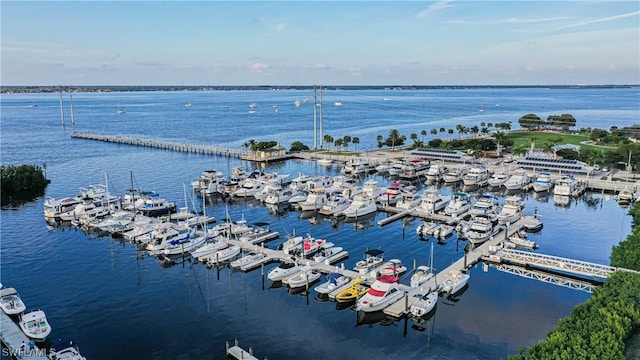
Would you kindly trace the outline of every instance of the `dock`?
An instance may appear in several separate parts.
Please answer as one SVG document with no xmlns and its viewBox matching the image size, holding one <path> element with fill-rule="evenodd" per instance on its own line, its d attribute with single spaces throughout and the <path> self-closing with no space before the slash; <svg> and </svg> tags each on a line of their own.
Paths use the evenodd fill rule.
<svg viewBox="0 0 640 360">
<path fill-rule="evenodd" d="M 31 339 L 21 330 L 18 324 L 14 322 L 10 316 L 1 311 L 0 312 L 0 339 L 5 349 L 3 349 L 3 355 L 6 348 L 7 354 L 16 359 L 46 360 L 49 358 L 45 355 L 48 350 L 36 347 L 32 354 L 20 353 L 20 347 L 23 343 L 28 344 Z"/>
<path fill-rule="evenodd" d="M 229 346 L 229 342 L 226 342 L 226 353 L 227 357 L 239 360 L 258 360 L 258 358 L 253 355 L 253 350 L 250 346 L 248 351 L 247 351 L 240 347 L 237 339 L 236 339 L 233 346 Z"/>
<path fill-rule="evenodd" d="M 469 212 L 453 216 L 447 215 L 443 213 L 437 213 L 429 212 L 429 213 L 417 211 L 415 208 L 411 209 L 399 209 L 395 207 L 388 207 L 380 207 L 379 210 L 390 213 L 394 213 L 395 214 L 381 220 L 377 224 L 381 227 L 408 216 L 430 220 L 434 220 L 442 223 L 446 223 L 447 225 L 451 225 L 461 219 L 468 215 Z"/>
</svg>

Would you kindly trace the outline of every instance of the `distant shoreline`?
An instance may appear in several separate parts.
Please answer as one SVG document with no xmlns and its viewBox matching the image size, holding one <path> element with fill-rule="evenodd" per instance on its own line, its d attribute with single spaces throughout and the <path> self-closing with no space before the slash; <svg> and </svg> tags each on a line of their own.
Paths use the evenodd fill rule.
<svg viewBox="0 0 640 360">
<path fill-rule="evenodd" d="M 45 93 L 58 92 L 60 88 L 64 91 L 72 89 L 76 92 L 127 92 L 150 91 L 257 91 L 314 90 L 314 85 L 227 85 L 221 86 L 199 85 L 182 86 L 168 85 L 162 86 L 158 85 L 122 86 L 113 85 L 105 86 L 96 85 L 88 86 L 73 86 L 69 85 L 53 86 L 0 86 L 0 93 L 6 94 L 19 93 Z M 437 90 L 450 89 L 454 90 L 467 89 L 505 89 L 526 88 L 533 89 L 537 88 L 546 89 L 609 89 L 632 88 L 640 88 L 640 84 L 616 85 L 609 85 L 322 85 L 323 90 Z"/>
</svg>

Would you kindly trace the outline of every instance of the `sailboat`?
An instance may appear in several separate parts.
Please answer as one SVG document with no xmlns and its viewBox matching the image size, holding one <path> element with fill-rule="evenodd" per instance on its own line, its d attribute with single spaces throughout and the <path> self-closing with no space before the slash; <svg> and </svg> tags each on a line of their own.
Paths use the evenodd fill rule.
<svg viewBox="0 0 640 360">
<path fill-rule="evenodd" d="M 410 307 L 411 314 L 416 317 L 421 317 L 431 312 L 437 304 L 438 297 L 437 282 L 434 290 L 430 288 L 423 295 L 422 291 L 414 296 L 414 300 Z M 433 258 L 434 254 L 433 249 L 433 244 L 432 242 L 431 251 L 428 279 L 434 276 L 435 271 L 433 269 Z M 420 286 L 425 281 L 419 282 L 412 276 L 412 287 Z M 415 277 L 418 273 L 417 271 L 414 275 Z"/>
<path fill-rule="evenodd" d="M 127 112 L 119 106 L 121 105 L 119 104 L 117 109 L 117 113 L 119 114 L 123 114 Z"/>
</svg>

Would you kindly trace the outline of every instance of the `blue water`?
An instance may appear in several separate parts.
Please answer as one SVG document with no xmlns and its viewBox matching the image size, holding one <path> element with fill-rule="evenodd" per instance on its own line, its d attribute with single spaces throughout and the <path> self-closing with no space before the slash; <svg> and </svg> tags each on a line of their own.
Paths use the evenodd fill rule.
<svg viewBox="0 0 640 360">
<path fill-rule="evenodd" d="M 545 337 L 558 321 L 591 295 L 586 293 L 522 278 L 479 265 L 472 269 L 469 287 L 456 301 L 441 298 L 434 316 L 426 323 L 424 332 L 413 329 L 413 320 L 361 319 L 350 309 L 337 310 L 334 302 L 320 302 L 302 295 L 289 295 L 285 288 L 272 288 L 259 269 L 248 273 L 211 269 L 187 261 L 165 269 L 157 259 L 136 252 L 135 246 L 69 228 L 48 229 L 43 217 L 43 198 L 1 211 L 1 283 L 18 289 L 28 307 L 44 309 L 53 328 L 52 338 L 74 338 L 89 359 L 224 359 L 224 342 L 238 338 L 245 347 L 252 346 L 259 358 L 283 359 L 314 358 L 500 359 Z M 66 127 L 61 126 L 58 94 L 14 94 L 1 96 L 1 164 L 46 164 L 47 177 L 52 179 L 45 196 L 58 197 L 74 195 L 80 187 L 104 182 L 106 172 L 110 190 L 121 194 L 129 187 L 131 172 L 139 185 L 184 205 L 184 188 L 205 169 L 216 168 L 228 174 L 233 166 L 259 167 L 241 160 L 133 147 L 69 138 L 74 131 L 223 146 L 241 149 L 246 140 L 278 141 L 287 147 L 295 140 L 313 146 L 313 106 L 307 103 L 296 109 L 294 99 L 314 98 L 310 91 L 240 91 L 232 92 L 175 92 L 83 93 L 74 95 L 75 126 L 71 126 L 68 99 L 65 95 Z M 377 134 L 386 137 L 393 127 L 406 135 L 433 128 L 478 125 L 483 122 L 516 121 L 523 114 L 533 112 L 544 118 L 551 114 L 572 113 L 581 127 L 627 126 L 639 123 L 638 89 L 444 89 L 416 91 L 324 91 L 324 133 L 337 138 L 345 135 L 360 137 L 359 149 L 375 148 Z M 630 232 L 630 216 L 608 194 L 595 194 L 576 200 L 567 207 L 556 206 L 552 197 L 538 198 L 524 194 L 528 215 L 535 210 L 543 216 L 544 230 L 532 236 L 543 253 L 606 264 L 612 247 Z M 280 238 L 267 244 L 275 248 L 289 232 L 327 238 L 350 252 L 344 267 L 351 268 L 367 248 L 382 248 L 388 258 L 399 258 L 408 266 L 427 264 L 432 241 L 421 241 L 414 231 L 420 220 L 397 221 L 381 228 L 375 223 L 388 215 L 379 213 L 357 225 L 321 219 L 303 219 L 298 211 L 275 214 L 254 202 L 234 202 L 227 207 L 232 218 L 271 222 L 271 228 L 282 233 Z M 338 175 L 338 167 L 324 168 L 310 162 L 292 160 L 267 166 L 264 170 L 295 175 L 299 173 Z M 453 238 L 435 246 L 435 267 L 441 269 L 462 256 L 465 243 Z M 223 219 L 227 210 L 222 202 L 207 203 L 207 213 Z M 249 103 L 259 103 L 255 116 L 247 113 Z M 384 186 L 390 180 L 372 174 Z M 121 115 L 115 114 L 118 106 L 128 111 Z M 335 101 L 343 102 L 343 107 L 332 106 Z M 444 194 L 455 190 L 442 186 Z"/>
</svg>

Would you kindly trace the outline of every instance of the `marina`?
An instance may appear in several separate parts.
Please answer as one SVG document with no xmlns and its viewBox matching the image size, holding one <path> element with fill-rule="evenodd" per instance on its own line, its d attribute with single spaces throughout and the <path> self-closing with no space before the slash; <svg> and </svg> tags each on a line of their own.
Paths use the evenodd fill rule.
<svg viewBox="0 0 640 360">
<path fill-rule="evenodd" d="M 272 260 L 244 270 L 193 262 L 188 256 L 172 257 L 172 264 L 141 252 L 127 241 L 84 231 L 70 225 L 48 228 L 43 218 L 43 199 L 3 213 L 3 236 L 22 241 L 3 241 L 3 280 L 10 279 L 33 306 L 43 306 L 54 327 L 51 338 L 71 336 L 77 338 L 88 358 L 145 358 L 152 354 L 165 358 L 202 358 L 223 352 L 220 344 L 237 337 L 259 350 L 260 357 L 291 359 L 304 355 L 315 359 L 340 356 L 379 358 L 386 357 L 501 358 L 544 337 L 572 308 L 590 296 L 589 292 L 573 290 L 581 286 L 586 288 L 589 282 L 568 289 L 564 280 L 543 271 L 525 276 L 522 267 L 482 259 L 491 255 L 489 241 L 467 253 L 465 267 L 465 252 L 468 242 L 454 234 L 442 239 L 416 236 L 415 230 L 424 218 L 409 213 L 378 226 L 379 222 L 397 214 L 381 205 L 375 213 L 346 222 L 342 217 L 326 217 L 281 206 L 273 209 L 251 199 L 226 199 L 211 197 L 206 200 L 206 213 L 221 222 L 226 218 L 268 222 L 280 235 L 268 241 L 246 242 L 228 238 L 229 244 L 243 246 L 245 254 L 260 252 L 264 242 L 264 252 L 273 255 Z M 15 135 L 25 118 L 12 125 L 11 113 L 20 109 L 8 107 L 3 113 L 3 157 L 25 147 L 24 142 L 14 148 L 9 134 L 42 146 L 29 146 L 21 159 L 47 159 L 47 177 L 54 180 L 47 189 L 47 196 L 63 198 L 81 186 L 102 181 L 104 172 L 109 172 L 109 190 L 122 195 L 128 187 L 131 170 L 144 188 L 153 189 L 169 200 L 183 199 L 183 184 L 192 182 L 206 169 L 216 168 L 228 175 L 237 164 L 250 170 L 277 171 L 284 174 L 339 175 L 340 163 L 323 166 L 314 161 L 294 159 L 265 164 L 266 168 L 235 156 L 215 156 L 193 152 L 167 151 L 141 146 L 121 146 L 101 141 L 87 141 L 70 138 L 70 128 L 61 132 L 58 125 L 31 128 L 29 138 Z M 409 287 L 414 265 L 428 264 L 431 244 L 435 245 L 435 265 L 438 286 L 450 276 L 449 270 L 464 270 L 471 277 L 458 294 L 441 293 L 432 318 L 424 319 L 426 331 L 416 331 L 411 325 L 419 322 L 406 312 L 413 299 L 409 295 L 379 312 L 364 316 L 330 301 L 318 301 L 304 292 L 292 294 L 262 279 L 285 256 L 275 249 L 295 232 L 325 239 L 343 248 L 348 255 L 330 264 L 308 261 L 324 273 L 340 271 L 356 276 L 353 267 L 367 249 L 383 249 L 388 258 L 398 258 L 410 268 L 400 279 L 400 288 L 415 294 L 424 292 L 435 283 L 424 283 L 422 292 Z M 595 186 L 561 206 L 555 204 L 552 196 L 521 191 L 527 220 L 537 211 L 545 227 L 527 237 L 539 245 L 538 253 L 606 265 L 611 247 L 630 230 L 628 217 L 612 196 L 613 189 L 624 189 L 624 181 L 606 180 L 606 174 L 593 179 Z M 141 107 L 123 99 L 131 95 L 106 94 L 99 100 L 74 94 L 76 132 L 99 134 L 129 133 L 131 138 L 146 138 L 175 143 L 219 143 L 218 148 L 242 148 L 225 129 L 218 130 L 231 140 L 207 140 L 210 135 L 199 137 L 186 129 L 203 129 L 206 123 L 183 118 L 165 130 L 145 128 L 145 122 L 133 120 Z M 107 121 L 96 110 L 91 125 L 86 121 L 88 101 L 102 102 L 113 96 L 113 102 L 126 104 L 127 112 Z M 247 103 L 266 103 L 269 96 L 289 96 L 273 103 L 286 104 L 291 92 L 239 93 L 238 118 L 246 119 Z M 191 114 L 204 108 L 194 94 L 149 94 L 161 104 L 178 95 L 168 114 L 185 109 L 184 103 L 192 102 Z M 40 103 L 34 111 L 58 110 L 56 97 L 50 107 L 36 96 L 24 100 L 29 104 Z M 460 185 L 437 185 L 443 195 L 466 190 Z M 358 102 L 341 95 L 347 105 L 340 109 L 349 117 Z M 385 175 L 373 173 L 365 177 L 386 185 L 390 182 Z M 328 351 L 327 344 L 353 344 L 344 351 Z M 64 154 L 43 155 L 42 149 L 52 149 L 65 148 Z M 278 116 L 284 120 L 291 109 L 280 104 Z M 257 112 L 251 120 L 258 128 L 264 112 Z M 427 221 L 443 222 L 448 219 L 441 213 Z M 367 136 L 361 132 L 359 148 L 365 149 Z M 27 255 L 38 268 L 34 270 L 22 260 Z M 504 241 L 504 232 L 494 236 L 494 242 Z M 474 198 L 480 195 L 477 189 L 466 189 Z M 500 108 L 515 107 L 505 99 Z M 598 189 L 609 183 L 612 190 Z M 56 278 L 56 286 L 50 286 L 51 277 Z M 509 224 L 514 234 L 518 224 Z M 499 269 L 514 266 L 513 272 Z M 161 130 L 164 135 L 147 135 Z M 377 151 L 370 151 L 370 162 Z M 501 202 L 505 195 L 496 192 Z M 481 259 L 471 266 L 476 255 Z M 164 319 L 160 324 L 149 319 Z M 61 261 L 61 256 L 74 261 Z"/>
</svg>

